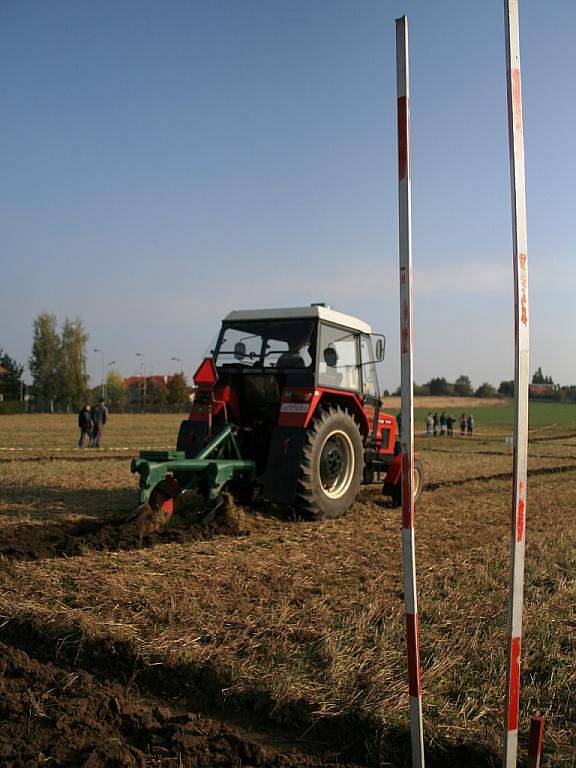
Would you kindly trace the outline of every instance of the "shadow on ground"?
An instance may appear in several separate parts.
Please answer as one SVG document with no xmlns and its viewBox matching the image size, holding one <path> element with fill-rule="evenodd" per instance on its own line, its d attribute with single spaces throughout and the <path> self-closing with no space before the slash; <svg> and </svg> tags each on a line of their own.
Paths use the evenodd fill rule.
<svg viewBox="0 0 576 768">
<path fill-rule="evenodd" d="M 11 665 L 28 670 L 28 693 L 41 703 L 48 681 L 57 690 L 67 680 L 72 700 L 77 680 L 81 683 L 80 699 L 101 702 L 94 712 L 84 704 L 80 711 L 74 699 L 66 706 L 67 696 L 58 696 L 60 731 L 51 727 L 52 738 L 44 748 L 48 757 L 73 745 L 95 756 L 89 766 L 110 765 L 106 750 L 112 738 L 117 744 L 116 766 L 138 765 L 138 753 L 155 754 L 160 749 L 165 756 L 181 754 L 185 757 L 184 765 L 243 765 L 300 766 L 337 765 L 388 766 L 403 768 L 410 766 L 410 730 L 395 724 L 389 726 L 355 711 L 330 718 L 315 717 L 313 703 L 301 701 L 278 703 L 265 691 L 252 690 L 228 695 L 232 680 L 227 673 L 210 664 L 183 664 L 174 666 L 144 661 L 132 642 L 92 637 L 72 626 L 46 626 L 33 619 L 12 619 L 0 629 L 0 657 L 4 670 Z M 444 739 L 427 750 L 427 765 L 433 768 L 492 768 L 500 764 L 500 755 L 488 746 Z M 0 739 L 0 750 L 10 737 L 13 750 L 26 750 L 32 742 L 30 724 L 18 730 L 18 718 L 9 720 L 14 724 Z M 91 734 L 90 742 L 66 741 L 68 729 Z M 128 730 L 121 730 L 128 716 L 136 719 Z M 66 754 L 68 761 L 79 755 Z M 39 741 L 49 737 L 42 732 Z"/>
<path fill-rule="evenodd" d="M 40 520 L 52 520 L 79 516 L 101 518 L 117 511 L 129 509 L 136 506 L 138 497 L 137 484 L 132 488 L 108 489 L 81 488 L 73 489 L 37 485 L 33 483 L 27 484 L 3 483 L 1 496 L 0 523 L 12 523 L 25 517 Z M 33 467 L 30 472 L 33 481 Z"/>
</svg>

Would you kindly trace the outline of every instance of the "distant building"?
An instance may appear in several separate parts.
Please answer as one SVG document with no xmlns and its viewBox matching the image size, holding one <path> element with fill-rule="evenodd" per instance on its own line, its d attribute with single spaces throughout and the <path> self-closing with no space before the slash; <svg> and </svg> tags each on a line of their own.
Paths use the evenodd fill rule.
<svg viewBox="0 0 576 768">
<path fill-rule="evenodd" d="M 549 394 L 554 391 L 555 385 L 551 383 L 541 383 L 537 384 L 529 384 L 529 395 L 545 395 Z"/>
<path fill-rule="evenodd" d="M 167 384 L 170 377 L 167 375 L 151 375 L 146 377 L 146 381 L 148 385 L 161 384 Z M 125 378 L 123 382 L 125 389 L 128 389 L 134 385 L 139 383 L 141 384 L 144 380 L 144 376 L 135 375 Z"/>
</svg>

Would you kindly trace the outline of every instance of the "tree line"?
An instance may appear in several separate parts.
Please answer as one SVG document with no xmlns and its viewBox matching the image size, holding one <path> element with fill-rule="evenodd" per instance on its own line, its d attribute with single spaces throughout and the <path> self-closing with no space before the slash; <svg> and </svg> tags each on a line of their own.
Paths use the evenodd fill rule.
<svg viewBox="0 0 576 768">
<path fill-rule="evenodd" d="M 191 390 L 182 372 L 169 377 L 141 377 L 126 389 L 122 375 L 116 370 L 108 371 L 105 384 L 90 388 L 86 367 L 88 334 L 81 319 L 65 319 L 59 329 L 56 315 L 44 311 L 33 320 L 32 350 L 28 363 L 33 382 L 31 388 L 25 386 L 23 378 L 25 368 L 0 348 L 0 400 L 10 403 L 23 399 L 25 389 L 33 397 L 36 410 L 70 410 L 79 408 L 84 404 L 104 395 L 111 404 L 121 406 L 130 404 L 142 407 L 185 403 Z"/>
<path fill-rule="evenodd" d="M 488 382 L 482 383 L 479 387 L 474 388 L 469 377 L 461 374 L 453 383 L 448 381 L 445 377 L 436 377 L 431 379 L 423 385 L 414 384 L 414 394 L 418 396 L 453 396 L 487 398 L 501 397 L 506 398 L 514 398 L 514 380 L 502 380 L 497 388 Z M 576 386 L 562 386 L 554 382 L 551 376 L 545 376 L 540 366 L 534 374 L 532 380 L 532 385 L 544 385 L 541 390 L 531 389 L 530 398 L 534 400 L 547 400 L 571 402 L 576 401 Z M 393 394 L 400 395 L 401 391 L 399 387 Z"/>
<path fill-rule="evenodd" d="M 467 375 L 460 375 L 454 382 L 450 382 L 444 377 L 434 377 L 424 384 L 414 384 L 414 394 L 417 396 L 450 396 L 491 398 L 500 395 L 507 396 L 499 387 L 498 391 L 494 386 L 487 382 L 482 383 L 479 387 L 474 388 L 470 379 Z M 400 395 L 401 391 L 399 387 L 393 394 Z M 500 388 L 506 383 L 502 382 Z"/>
</svg>

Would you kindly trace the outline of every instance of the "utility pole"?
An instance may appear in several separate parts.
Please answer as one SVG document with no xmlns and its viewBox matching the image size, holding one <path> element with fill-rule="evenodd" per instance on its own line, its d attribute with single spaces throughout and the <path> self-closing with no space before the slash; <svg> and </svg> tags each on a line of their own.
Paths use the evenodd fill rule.
<svg viewBox="0 0 576 768">
<path fill-rule="evenodd" d="M 104 354 L 103 350 L 94 347 L 93 352 L 101 354 L 101 398 L 105 399 L 105 385 L 104 381 L 105 371 L 104 358 Z"/>
<path fill-rule="evenodd" d="M 147 382 L 146 377 L 146 357 L 144 353 L 138 352 L 137 351 L 136 356 L 142 358 L 143 374 L 143 381 L 142 392 L 140 395 L 140 387 L 139 390 L 139 407 L 142 402 L 142 410 L 145 411 L 146 407 Z"/>
<path fill-rule="evenodd" d="M 108 374 L 108 370 L 111 366 L 116 364 L 116 360 L 114 360 L 107 363 L 106 368 L 107 373 L 106 374 L 106 378 L 104 384 L 104 393 L 103 397 L 106 401 L 108 398 L 108 386 L 107 382 Z"/>
</svg>

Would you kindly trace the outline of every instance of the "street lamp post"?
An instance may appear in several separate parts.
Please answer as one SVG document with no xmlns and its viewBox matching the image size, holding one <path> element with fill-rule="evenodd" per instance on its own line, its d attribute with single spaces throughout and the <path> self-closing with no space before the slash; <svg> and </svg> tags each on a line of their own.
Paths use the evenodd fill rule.
<svg viewBox="0 0 576 768">
<path fill-rule="evenodd" d="M 25 401 L 26 389 L 26 385 L 24 381 L 24 376 L 26 368 L 25 364 L 22 368 L 22 372 L 20 378 L 19 384 L 20 394 L 20 401 L 23 402 Z"/>
<path fill-rule="evenodd" d="M 146 377 L 146 357 L 144 353 L 138 352 L 137 351 L 136 356 L 142 358 L 143 381 L 142 392 L 139 387 L 139 406 L 142 402 L 144 412 L 145 411 L 146 405 L 147 384 Z"/>
<path fill-rule="evenodd" d="M 104 385 L 104 373 L 105 369 L 104 358 L 104 354 L 103 350 L 94 347 L 93 352 L 101 354 L 101 397 L 103 398 L 105 397 L 104 390 L 105 386 Z"/>
<path fill-rule="evenodd" d="M 171 360 L 174 361 L 178 362 L 182 367 L 182 359 L 178 357 L 173 356 L 172 355 Z"/>
<path fill-rule="evenodd" d="M 106 378 L 104 385 L 104 393 L 103 397 L 106 401 L 108 398 L 108 389 L 107 378 L 108 374 L 107 373 Z M 107 371 L 111 366 L 116 364 L 116 360 L 114 360 L 107 363 L 106 367 Z"/>
</svg>

